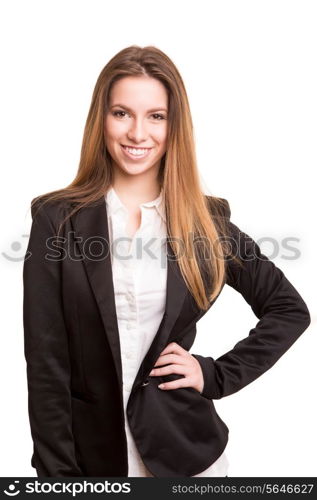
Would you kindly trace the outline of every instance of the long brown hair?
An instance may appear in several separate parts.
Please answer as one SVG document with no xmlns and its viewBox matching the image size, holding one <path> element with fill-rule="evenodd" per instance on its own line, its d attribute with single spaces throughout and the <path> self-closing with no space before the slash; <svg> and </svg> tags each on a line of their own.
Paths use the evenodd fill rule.
<svg viewBox="0 0 317 500">
<path fill-rule="evenodd" d="M 67 187 L 38 196 L 32 200 L 31 207 L 39 202 L 40 205 L 53 200 L 68 200 L 74 207 L 59 226 L 59 230 L 65 221 L 84 206 L 92 204 L 106 194 L 113 182 L 113 174 L 111 158 L 105 146 L 104 120 L 108 110 L 109 94 L 113 84 L 120 79 L 128 76 L 147 75 L 157 79 L 165 86 L 168 94 L 168 119 L 167 150 L 161 160 L 158 181 L 161 187 L 167 216 L 167 233 L 185 282 L 200 309 L 207 310 L 210 304 L 220 292 L 226 276 L 226 257 L 227 248 L 221 241 L 228 231 L 224 200 L 214 196 L 206 196 L 201 189 L 196 157 L 193 133 L 193 126 L 188 99 L 183 81 L 176 67 L 166 54 L 154 46 L 141 47 L 133 45 L 118 52 L 107 64 L 100 73 L 93 92 L 92 99 L 85 126 L 78 169 L 75 179 Z M 201 241 L 210 243 L 207 251 L 211 252 L 211 258 L 206 258 L 205 247 Z M 181 241 L 181 251 L 177 243 Z M 240 263 L 236 256 L 231 257 Z M 202 259 L 202 250 L 205 255 Z"/>
</svg>

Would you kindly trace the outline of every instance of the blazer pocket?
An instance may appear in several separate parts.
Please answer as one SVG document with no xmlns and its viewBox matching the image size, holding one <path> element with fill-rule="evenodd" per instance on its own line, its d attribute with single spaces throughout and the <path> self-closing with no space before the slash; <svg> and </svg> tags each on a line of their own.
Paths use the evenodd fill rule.
<svg viewBox="0 0 317 500">
<path fill-rule="evenodd" d="M 96 402 L 95 398 L 90 397 L 89 395 L 85 393 L 79 392 L 73 389 L 71 389 L 71 398 L 73 399 L 87 403 L 92 403 Z"/>
</svg>

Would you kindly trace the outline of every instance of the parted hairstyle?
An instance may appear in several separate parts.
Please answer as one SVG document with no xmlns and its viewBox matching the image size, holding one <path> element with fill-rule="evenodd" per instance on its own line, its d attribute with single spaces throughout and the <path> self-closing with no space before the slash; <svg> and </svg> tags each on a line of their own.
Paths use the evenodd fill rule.
<svg viewBox="0 0 317 500">
<path fill-rule="evenodd" d="M 207 310 L 211 303 L 219 294 L 226 278 L 226 263 L 228 256 L 241 265 L 239 258 L 231 253 L 225 240 L 228 235 L 230 210 L 228 203 L 225 199 L 210 195 L 206 196 L 201 188 L 195 150 L 192 118 L 187 95 L 182 78 L 175 65 L 166 54 L 154 46 L 141 47 L 133 45 L 118 52 L 103 68 L 96 82 L 84 130 L 79 166 L 75 179 L 65 188 L 48 192 L 33 199 L 30 205 L 42 205 L 50 201 L 63 200 L 70 202 L 70 211 L 60 224 L 58 233 L 65 221 L 83 207 L 92 204 L 106 194 L 113 182 L 113 173 L 112 160 L 106 148 L 104 122 L 108 109 L 110 92 L 113 84 L 124 77 L 147 75 L 158 80 L 164 85 L 168 95 L 167 148 L 160 165 L 158 180 L 162 192 L 166 213 L 168 238 L 187 286 L 200 309 Z"/>
</svg>

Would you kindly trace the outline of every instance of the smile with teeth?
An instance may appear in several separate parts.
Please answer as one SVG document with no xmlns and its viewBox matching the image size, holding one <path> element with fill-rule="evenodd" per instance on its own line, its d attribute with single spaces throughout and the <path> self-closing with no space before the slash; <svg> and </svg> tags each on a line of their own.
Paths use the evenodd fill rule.
<svg viewBox="0 0 317 500">
<path fill-rule="evenodd" d="M 122 145 L 123 150 L 130 156 L 134 157 L 138 157 L 138 158 L 146 156 L 150 151 L 153 148 L 133 148 Z"/>
</svg>

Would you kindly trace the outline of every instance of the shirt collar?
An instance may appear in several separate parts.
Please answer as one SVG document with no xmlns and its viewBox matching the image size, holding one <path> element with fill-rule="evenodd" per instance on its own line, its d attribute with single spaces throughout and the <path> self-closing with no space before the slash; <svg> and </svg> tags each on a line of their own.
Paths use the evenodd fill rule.
<svg viewBox="0 0 317 500">
<path fill-rule="evenodd" d="M 127 209 L 120 199 L 114 188 L 111 186 L 106 193 L 105 198 L 107 205 L 107 210 L 109 214 L 113 214 L 119 210 L 127 211 Z M 162 188 L 159 195 L 156 199 L 149 202 L 146 202 L 139 205 L 141 207 L 155 207 L 157 211 L 166 224 L 166 216 L 163 201 L 163 193 Z"/>
</svg>

